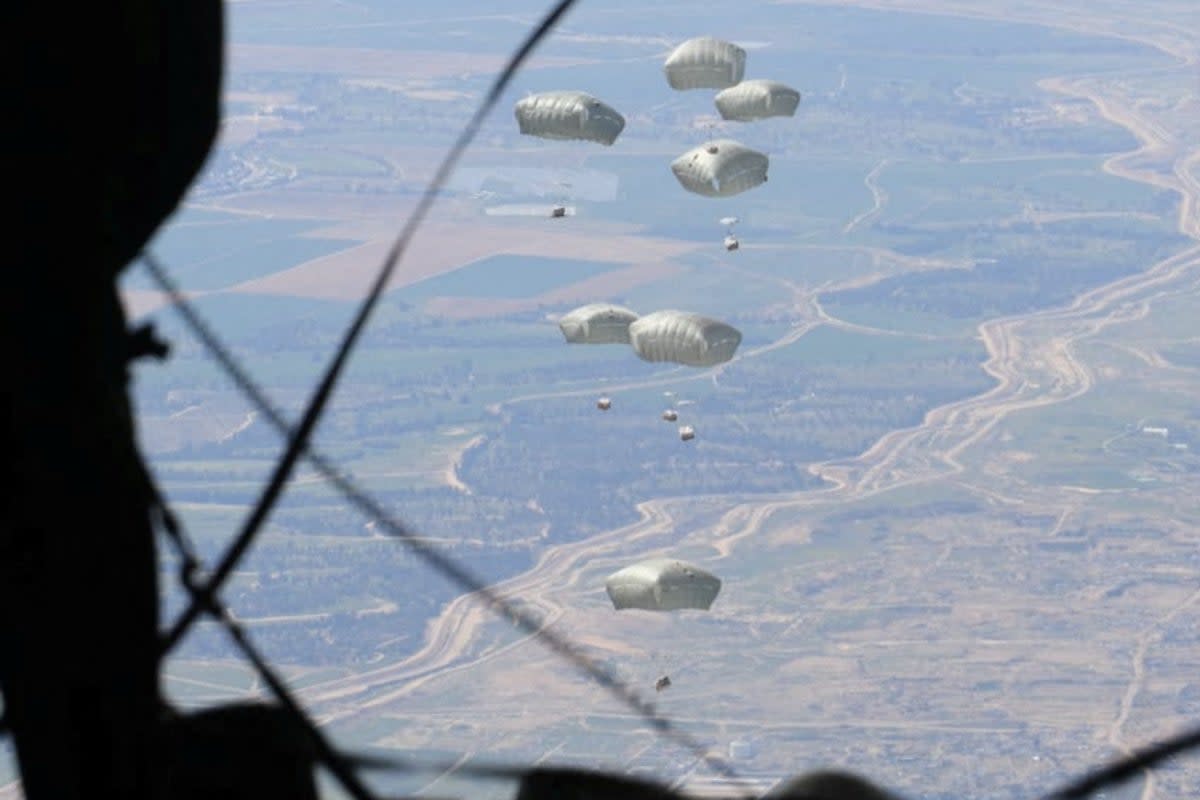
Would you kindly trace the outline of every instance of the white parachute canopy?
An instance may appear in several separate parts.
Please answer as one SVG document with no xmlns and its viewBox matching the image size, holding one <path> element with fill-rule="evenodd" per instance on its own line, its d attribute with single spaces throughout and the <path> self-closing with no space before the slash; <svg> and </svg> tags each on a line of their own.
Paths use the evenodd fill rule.
<svg viewBox="0 0 1200 800">
<path fill-rule="evenodd" d="M 608 146 L 613 144 L 625 126 L 625 118 L 609 105 L 582 91 L 551 91 L 527 96 L 516 103 L 514 113 L 521 133 L 548 139 L 563 140 L 582 140 L 595 142 Z"/>
<path fill-rule="evenodd" d="M 675 310 L 664 310 L 645 315 L 631 324 L 628 331 L 631 345 L 639 357 L 649 362 L 672 362 L 688 366 L 707 367 L 730 361 L 741 342 L 742 333 L 726 323 L 695 313 Z"/>
<path fill-rule="evenodd" d="M 630 324 L 638 319 L 638 315 L 629 309 L 605 303 L 593 303 L 574 309 L 563 316 L 559 321 L 559 327 L 568 343 L 597 344 L 626 344 L 630 342 L 629 330 Z"/>
<path fill-rule="evenodd" d="M 756 79 L 745 81 L 723 90 L 716 95 L 714 102 L 723 119 L 735 121 L 750 121 L 774 117 L 793 117 L 801 99 L 800 92 L 778 81 Z"/>
<path fill-rule="evenodd" d="M 729 139 L 717 139 L 685 152 L 671 163 L 671 169 L 682 186 L 689 191 L 709 197 L 727 197 L 746 191 L 766 182 L 769 162 L 767 155 Z"/>
<path fill-rule="evenodd" d="M 611 574 L 606 581 L 606 590 L 616 610 L 635 608 L 654 611 L 669 611 L 687 609 L 708 610 L 720 591 L 721 583 L 719 578 L 695 565 L 674 559 L 658 558 L 637 563 Z"/>
<path fill-rule="evenodd" d="M 710 37 L 699 37 L 688 40 L 674 49 L 665 61 L 664 70 L 669 85 L 675 90 L 708 89 L 722 89 L 733 86 L 741 81 L 745 72 L 746 51 L 737 45 Z"/>
</svg>

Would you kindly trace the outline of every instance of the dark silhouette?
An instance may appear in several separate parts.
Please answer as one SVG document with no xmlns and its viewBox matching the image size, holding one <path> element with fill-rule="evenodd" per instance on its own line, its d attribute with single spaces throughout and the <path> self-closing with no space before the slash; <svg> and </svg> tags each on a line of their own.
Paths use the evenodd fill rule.
<svg viewBox="0 0 1200 800">
<path fill-rule="evenodd" d="M 686 800 L 659 783 L 625 776 L 615 776 L 588 770 L 569 768 L 532 768 L 524 775 L 514 800 L 619 800 Z"/>
<path fill-rule="evenodd" d="M 231 704 L 171 719 L 165 727 L 167 747 L 166 769 L 167 779 L 166 796 L 178 800 L 260 800 L 276 797 L 291 800 L 318 800 L 312 769 L 319 755 L 306 731 L 297 726 L 291 713 L 281 708 L 257 704 Z"/>
<path fill-rule="evenodd" d="M 6 124 L 0 127 L 0 174 L 8 191 L 7 274 L 3 320 L 4 500 L 0 520 L 0 685 L 6 726 L 15 742 L 26 798 L 56 798 L 316 798 L 312 764 L 337 761 L 291 705 L 237 704 L 187 715 L 168 709 L 161 694 L 157 564 L 153 527 L 158 495 L 138 451 L 127 385 L 130 360 L 167 353 L 148 326 L 130 332 L 117 293 L 116 279 L 175 209 L 208 156 L 218 132 L 223 46 L 222 0 L 124 0 L 72 8 L 21 0 L 5 5 Z M 662 785 L 583 770 L 533 768 L 524 772 L 518 798 L 679 797 Z M 771 793 L 771 797 L 819 800 L 881 800 L 892 796 L 854 775 L 825 771 L 792 780 Z M 1052 797 L 1081 797 L 1200 744 L 1200 731 L 1193 730 L 1086 778 Z M 568 643 L 530 623 L 542 639 L 655 724 L 655 731 L 702 753 L 697 744 L 585 661 Z M 574 1 L 560 0 L 508 66 L 478 115 L 486 113 L 524 57 Z M 475 118 L 422 201 L 425 210 L 479 125 Z M 218 580 L 193 600 L 192 618 L 214 608 Z M 465 570 L 426 554 L 430 564 L 470 585 Z M 388 260 L 390 270 L 422 216 L 415 214 Z M 294 461 L 306 447 L 306 435 L 294 435 L 287 456 Z M 279 469 L 278 488 L 286 482 L 287 468 Z M 322 403 L 310 409 L 314 425 Z"/>
<path fill-rule="evenodd" d="M 152 526 L 154 491 L 138 451 L 127 389 L 129 360 L 162 351 L 147 329 L 129 334 L 115 280 L 175 208 L 211 150 L 218 128 L 223 45 L 223 10 L 220 0 L 131 0 L 64 6 L 28 0 L 4 5 L 5 117 L 1 155 L 9 212 L 4 319 L 4 505 L 0 536 L 0 682 L 27 798 L 121 797 L 130 800 L 161 796 L 166 782 L 158 651 L 158 568 Z"/>
<path fill-rule="evenodd" d="M 863 778 L 851 773 L 835 770 L 817 770 L 788 780 L 778 785 L 763 796 L 763 800 L 899 800 L 896 796 L 880 788 Z"/>
</svg>

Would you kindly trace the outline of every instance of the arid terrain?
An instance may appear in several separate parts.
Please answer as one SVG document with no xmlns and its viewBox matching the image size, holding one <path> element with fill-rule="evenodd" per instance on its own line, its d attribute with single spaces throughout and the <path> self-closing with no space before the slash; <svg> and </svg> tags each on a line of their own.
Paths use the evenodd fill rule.
<svg viewBox="0 0 1200 800">
<path fill-rule="evenodd" d="M 814 14 L 794 30 L 846 29 L 848 45 L 804 64 L 840 81 L 811 90 L 797 115 L 810 139 L 772 132 L 781 156 L 771 191 L 796 175 L 853 176 L 853 183 L 805 200 L 806 183 L 743 214 L 741 251 L 721 254 L 715 207 L 661 201 L 654 178 L 567 220 L 487 216 L 485 192 L 451 194 L 437 208 L 390 284 L 391 305 L 320 439 L 362 484 L 483 575 L 527 619 L 569 641 L 758 790 L 816 766 L 852 768 L 911 798 L 1030 798 L 1106 760 L 1200 720 L 1197 514 L 1200 268 L 1200 22 L 1187 2 L 1116 3 L 934 0 L 768 3 L 770 14 Z M 428 773 L 372 776 L 384 789 L 441 796 L 508 796 L 512 786 L 471 779 L 472 763 L 583 763 L 657 777 L 696 794 L 734 789 L 504 613 L 436 577 L 306 471 L 227 598 L 281 665 L 305 706 L 345 746 L 402 752 L 438 765 Z M 273 75 L 267 88 L 239 86 L 210 190 L 192 199 L 180 225 L 210 226 L 212 238 L 251 220 L 306 225 L 286 234 L 297 255 L 205 284 L 202 259 L 183 265 L 185 289 L 232 324 L 260 312 L 274 327 L 231 334 L 286 408 L 298 408 L 352 303 L 363 295 L 441 149 L 376 139 L 375 115 L 404 114 L 416 95 L 446 112 L 420 125 L 455 127 L 504 53 L 235 43 L 229 68 Z M 145 375 L 140 430 L 153 467 L 210 554 L 241 515 L 279 443 L 191 346 L 179 355 L 183 378 Z M 736 359 L 711 369 L 652 368 L 603 354 L 549 356 L 555 313 L 600 297 L 648 309 L 682 302 L 725 312 L 747 331 Z M 897 80 L 856 68 L 855 25 L 875 13 L 902 36 L 909 25 L 1028 26 L 1072 56 L 1070 72 L 1049 70 L 1018 90 L 989 75 L 1036 58 L 997 39 L 955 56 L 976 70 L 956 82 L 919 76 L 949 55 L 899 47 Z M 709 612 L 615 612 L 603 590 L 605 576 L 629 562 L 662 554 L 694 561 L 722 577 L 722 592 Z M 530 64 L 531 81 L 657 64 L 637 48 L 656 36 L 650 10 L 627 32 L 616 8 L 566 26 L 562 44 Z M 690 123 L 700 105 L 676 99 L 631 114 L 628 153 L 592 156 L 568 147 L 544 155 L 554 171 L 602 167 L 622 176 L 678 148 L 655 137 Z M 168 689 L 184 704 L 269 695 L 204 629 L 206 640 L 168 665 Z M 401 99 L 364 100 L 362 146 L 317 137 L 311 111 L 296 111 L 314 58 L 350 85 Z M 893 111 L 906 132 L 856 126 L 855 158 L 812 167 L 803 148 L 829 154 L 839 135 L 817 127 L 871 116 L 855 85 L 913 96 Z M 1200 760 L 1185 756 L 1108 796 L 1162 800 L 1194 796 Z M 505 146 L 506 109 L 472 152 L 475 166 L 538 157 L 537 145 Z M 1076 284 L 1053 268 L 1119 250 L 1142 259 Z M 667 401 L 699 421 L 698 446 L 686 449 L 655 417 Z M 143 281 L 125 290 L 130 316 L 166 315 L 162 296 Z M 927 95 L 996 109 L 957 130 Z M 611 37 L 633 54 L 565 49 Z M 765 39 L 771 26 L 750 16 L 738 39 Z M 521 202 L 551 202 L 537 175 L 531 198 L 497 180 Z M 523 259 L 539 267 L 520 279 L 492 277 Z M 617 400 L 601 423 L 592 401 L 600 390 Z M 996 168 L 966 187 L 951 170 Z M 946 310 L 977 291 L 985 300 L 968 311 Z M 1086 47 L 1115 60 L 1089 71 Z M 1024 306 L 1002 299 L 1039 286 Z"/>
</svg>

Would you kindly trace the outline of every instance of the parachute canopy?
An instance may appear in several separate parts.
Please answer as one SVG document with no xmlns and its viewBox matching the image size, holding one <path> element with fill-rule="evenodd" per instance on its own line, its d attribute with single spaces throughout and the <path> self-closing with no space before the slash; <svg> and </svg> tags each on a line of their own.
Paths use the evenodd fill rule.
<svg viewBox="0 0 1200 800">
<path fill-rule="evenodd" d="M 609 105 L 582 91 L 552 91 L 531 95 L 516 102 L 514 112 L 521 133 L 548 139 L 593 141 L 607 146 L 613 144 L 625 126 L 625 118 Z"/>
<path fill-rule="evenodd" d="M 710 37 L 700 37 L 688 40 L 675 48 L 665 61 L 664 70 L 669 85 L 676 90 L 707 89 L 722 89 L 733 86 L 743 79 L 747 51 L 737 45 Z"/>
<path fill-rule="evenodd" d="M 569 312 L 559 320 L 559 326 L 567 342 L 589 344 L 626 344 L 630 343 L 629 330 L 630 324 L 638 319 L 638 315 L 629 309 L 614 305 L 602 303 L 593 303 L 575 309 Z"/>
<path fill-rule="evenodd" d="M 740 331 L 725 323 L 695 313 L 673 310 L 663 310 L 643 316 L 629 326 L 630 342 L 638 356 L 649 362 L 673 362 L 689 366 L 704 367 L 713 366 L 731 360 L 742 338 Z"/>
<path fill-rule="evenodd" d="M 695 609 L 708 610 L 720 591 L 721 581 L 714 575 L 692 564 L 675 559 L 659 558 L 640 562 L 622 569 L 610 575 L 606 581 L 606 590 L 616 610 L 633 608 L 656 611 Z"/>
<path fill-rule="evenodd" d="M 715 98 L 715 104 L 723 119 L 737 121 L 751 121 L 771 117 L 794 116 L 801 98 L 800 92 L 778 81 L 757 79 L 741 82 L 718 93 Z"/>
<path fill-rule="evenodd" d="M 767 181 L 768 156 L 730 139 L 717 139 L 688 151 L 672 162 L 671 169 L 682 186 L 689 191 L 709 197 L 729 197 L 753 188 Z"/>
</svg>

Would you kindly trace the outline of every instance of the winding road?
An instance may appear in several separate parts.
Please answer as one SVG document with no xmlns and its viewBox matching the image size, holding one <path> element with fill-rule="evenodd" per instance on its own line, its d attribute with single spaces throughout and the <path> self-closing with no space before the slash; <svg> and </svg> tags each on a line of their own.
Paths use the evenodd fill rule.
<svg viewBox="0 0 1200 800">
<path fill-rule="evenodd" d="M 755 536 L 778 510 L 844 504 L 903 487 L 954 478 L 965 470 L 960 458 L 1013 413 L 1049 406 L 1079 397 L 1093 388 L 1092 374 L 1075 354 L 1080 343 L 1115 325 L 1145 317 L 1156 300 L 1193 288 L 1200 273 L 1200 245 L 1193 245 L 1133 275 L 1084 293 L 1067 306 L 992 320 L 979 325 L 978 334 L 989 355 L 983 367 L 997 382 L 982 394 L 931 410 L 917 427 L 890 432 L 857 457 L 812 465 L 811 471 L 826 481 L 828 486 L 734 504 L 708 533 L 692 534 L 692 540 L 706 535 L 719 557 L 726 557 L 740 543 Z M 470 594 L 454 600 L 430 625 L 423 649 L 402 661 L 351 677 L 309 686 L 302 694 L 306 704 L 319 710 L 324 720 L 343 719 L 393 704 L 439 675 L 474 668 L 533 639 L 530 635 L 479 655 L 484 630 L 493 622 L 492 612 Z M 1045 79 L 1040 85 L 1046 90 L 1089 101 L 1105 119 L 1129 129 L 1139 140 L 1139 149 L 1110 158 L 1103 167 L 1109 173 L 1179 193 L 1178 229 L 1186 236 L 1200 240 L 1200 186 L 1193 172 L 1200 161 L 1200 150 L 1134 105 L 1108 93 L 1099 76 Z M 644 546 L 675 531 L 675 514 L 697 501 L 697 497 L 651 500 L 638 506 L 640 521 L 591 538 L 550 548 L 530 571 L 493 587 L 497 593 L 535 611 L 543 626 L 553 625 L 562 611 L 554 597 L 577 584 L 585 569 L 641 540 Z M 879 278 L 875 276 L 809 290 L 785 281 L 793 311 L 801 320 L 781 338 L 738 356 L 749 359 L 794 342 L 819 325 L 846 325 L 825 313 L 819 302 L 820 294 Z M 1144 683 L 1145 655 L 1168 623 L 1200 600 L 1198 592 L 1146 629 L 1138 640 L 1130 682 L 1106 736 L 1111 745 L 1127 751 L 1123 729 Z M 654 378 L 604 387 L 607 392 L 647 388 L 716 377 L 723 367 L 705 371 L 674 371 Z M 874 181 L 886 164 L 884 160 L 865 179 L 876 203 L 845 226 L 848 232 L 877 214 L 887 199 Z M 1195 54 L 1176 41 L 1125 34 L 1178 57 L 1185 67 L 1196 64 Z M 591 395 L 593 388 L 524 395 L 488 409 L 498 415 L 506 405 L 541 399 Z M 1151 774 L 1143 784 L 1142 800 L 1154 797 L 1155 781 Z M 931 262 L 916 262 L 911 269 L 935 268 Z M 1071 514 L 1070 506 L 1059 515 L 1058 526 Z M 887 8 L 887 3 L 863 3 Z"/>
<path fill-rule="evenodd" d="M 982 366 L 997 382 L 988 392 L 930 410 L 918 426 L 889 433 L 860 455 L 813 465 L 811 471 L 828 482 L 826 487 L 735 503 L 709 531 L 711 545 L 721 558 L 760 532 L 774 514 L 782 509 L 845 504 L 906 486 L 954 478 L 966 469 L 960 459 L 1011 414 L 1077 399 L 1093 388 L 1092 374 L 1076 354 L 1079 344 L 1118 324 L 1143 318 L 1157 301 L 1194 288 L 1200 275 L 1200 246 L 1190 246 L 1139 273 L 1082 294 L 1065 307 L 991 320 L 977 329 L 989 357 Z M 423 648 L 400 661 L 348 677 L 312 684 L 299 692 L 302 702 L 324 722 L 360 715 L 394 703 L 439 676 L 475 668 L 536 638 L 530 634 L 481 655 L 477 651 L 487 628 L 496 622 L 492 611 L 474 595 L 463 595 L 451 602 L 429 625 Z M 1040 85 L 1046 90 L 1091 103 L 1102 117 L 1129 130 L 1139 141 L 1139 149 L 1110 158 L 1103 167 L 1110 174 L 1179 193 L 1178 230 L 1200 242 L 1200 147 L 1196 135 L 1181 135 L 1137 105 L 1107 91 L 1107 75 L 1046 78 Z M 589 564 L 628 548 L 630 544 L 669 536 L 675 528 L 677 510 L 685 510 L 696 498 L 655 499 L 638 504 L 639 521 L 584 540 L 549 548 L 529 571 L 492 587 L 497 594 L 517 601 L 549 627 L 562 614 L 554 595 L 576 584 Z M 1078 24 L 1050 21 L 1032 5 L 1005 15 L 934 0 L 854 0 L 855 6 L 1033 22 L 1139 41 L 1179 59 L 1178 69 L 1196 69 L 1196 42 L 1162 22 L 1102 17 L 1105 8 L 1077 16 Z M 1168 625 L 1200 603 L 1198 590 L 1151 623 L 1138 637 L 1131 663 L 1131 677 L 1104 737 L 1112 747 L 1129 751 L 1124 729 L 1145 685 L 1147 655 Z M 786 282 L 793 309 L 802 320 L 779 339 L 739 355 L 750 359 L 791 344 L 819 325 L 849 325 L 826 314 L 820 304 L 820 294 L 863 284 L 861 279 L 809 289 Z M 703 371 L 675 371 L 649 379 L 605 387 L 606 391 L 632 390 L 715 378 L 724 367 Z M 865 178 L 874 206 L 848 222 L 843 230 L 848 234 L 880 213 L 888 197 L 876 182 L 887 161 L 880 161 Z M 593 395 L 593 388 L 519 396 L 489 409 L 498 415 L 506 405 L 549 398 Z M 1141 800 L 1152 800 L 1156 786 L 1153 775 L 1146 775 Z M 465 492 L 453 464 L 446 471 L 447 482 Z M 915 269 L 943 267 L 947 264 L 920 261 L 907 265 Z M 0 796 L 16 796 L 15 783 L 0 788 Z M 1069 514 L 1068 508 L 1055 524 L 1061 526 Z"/>
</svg>

